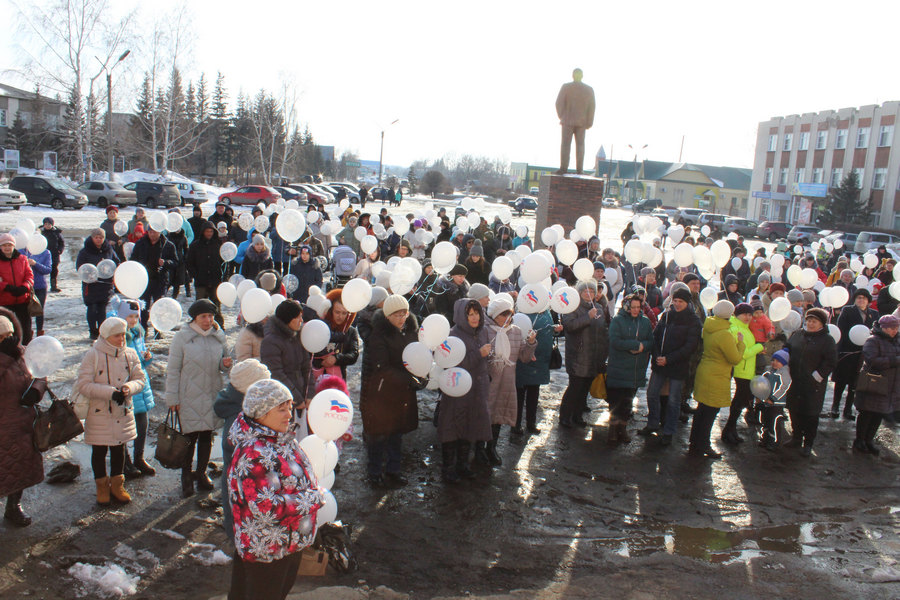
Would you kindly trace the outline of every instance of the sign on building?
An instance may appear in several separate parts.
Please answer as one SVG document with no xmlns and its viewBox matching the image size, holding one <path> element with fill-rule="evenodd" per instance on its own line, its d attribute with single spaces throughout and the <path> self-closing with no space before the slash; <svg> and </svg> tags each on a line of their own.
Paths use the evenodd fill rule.
<svg viewBox="0 0 900 600">
<path fill-rule="evenodd" d="M 827 196 L 828 187 L 826 184 L 806 183 L 792 183 L 791 194 L 797 196 L 812 197 L 823 198 Z"/>
</svg>

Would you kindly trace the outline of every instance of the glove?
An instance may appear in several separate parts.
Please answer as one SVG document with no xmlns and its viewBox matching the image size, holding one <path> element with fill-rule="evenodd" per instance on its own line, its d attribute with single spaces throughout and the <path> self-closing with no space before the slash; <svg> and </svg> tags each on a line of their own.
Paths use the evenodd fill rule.
<svg viewBox="0 0 900 600">
<path fill-rule="evenodd" d="M 823 381 L 823 377 L 816 371 L 813 371 L 811 375 L 812 375 L 813 379 L 818 383 L 820 383 Z"/>
<path fill-rule="evenodd" d="M 120 390 L 116 390 L 112 395 L 112 400 L 116 402 L 120 406 L 124 404 L 126 398 L 124 393 Z"/>
<path fill-rule="evenodd" d="M 7 292 L 14 296 L 20 296 L 24 295 L 28 292 L 28 288 L 25 286 L 17 286 L 9 284 L 4 288 Z"/>
</svg>

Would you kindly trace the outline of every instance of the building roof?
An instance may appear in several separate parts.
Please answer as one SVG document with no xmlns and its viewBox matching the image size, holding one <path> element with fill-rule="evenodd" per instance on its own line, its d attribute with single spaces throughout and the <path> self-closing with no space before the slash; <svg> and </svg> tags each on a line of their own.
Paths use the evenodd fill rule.
<svg viewBox="0 0 900 600">
<path fill-rule="evenodd" d="M 702 173 L 716 185 L 723 188 L 749 190 L 752 169 L 721 166 L 702 165 L 689 163 L 676 163 L 645 160 L 637 163 L 626 160 L 618 160 L 610 161 L 602 160 L 597 162 L 599 176 L 605 177 L 608 172 L 611 178 L 620 179 L 635 179 L 635 166 L 637 170 L 637 178 L 645 180 L 659 180 L 682 170 L 694 171 Z"/>
<path fill-rule="evenodd" d="M 35 100 L 35 93 L 32 91 L 26 91 L 4 83 L 0 82 L 0 97 L 7 97 L 22 100 Z M 41 97 L 45 102 L 49 102 L 57 104 L 62 104 L 59 100 L 42 95 Z"/>
</svg>

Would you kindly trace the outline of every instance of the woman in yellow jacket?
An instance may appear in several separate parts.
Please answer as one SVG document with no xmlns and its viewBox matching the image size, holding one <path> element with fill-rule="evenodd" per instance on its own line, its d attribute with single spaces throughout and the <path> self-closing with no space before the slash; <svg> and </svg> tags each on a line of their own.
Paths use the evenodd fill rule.
<svg viewBox="0 0 900 600">
<path fill-rule="evenodd" d="M 749 327 L 753 312 L 752 306 L 747 303 L 739 303 L 734 310 L 734 315 L 730 320 L 730 331 L 736 339 L 739 335 L 743 338 L 745 347 L 742 360 L 734 367 L 735 393 L 731 403 L 729 417 L 720 437 L 725 444 L 735 445 L 740 443 L 744 440 L 737 434 L 736 424 L 744 409 L 748 409 L 746 421 L 749 426 L 755 426 L 759 424 L 758 416 L 754 413 L 752 418 L 750 409 L 752 405 L 753 397 L 750 387 L 750 382 L 756 375 L 756 356 L 764 350 L 764 345 L 756 341 Z"/>
<path fill-rule="evenodd" d="M 726 300 L 721 300 L 712 308 L 713 316 L 707 318 L 702 329 L 703 352 L 695 378 L 694 396 L 698 403 L 698 407 L 694 415 L 690 437 L 689 455 L 706 457 L 715 459 L 722 456 L 713 450 L 710 443 L 711 430 L 720 409 L 731 404 L 731 369 L 743 360 L 745 349 L 743 334 L 733 335 L 730 329 L 731 325 L 729 320 L 735 310 L 733 304 Z"/>
</svg>

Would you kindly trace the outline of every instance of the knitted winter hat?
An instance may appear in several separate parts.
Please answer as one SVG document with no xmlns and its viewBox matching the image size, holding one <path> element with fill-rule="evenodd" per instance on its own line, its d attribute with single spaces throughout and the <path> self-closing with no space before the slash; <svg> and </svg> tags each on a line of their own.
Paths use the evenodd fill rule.
<svg viewBox="0 0 900 600">
<path fill-rule="evenodd" d="M 4 316 L 0 316 L 0 335 L 12 334 L 14 332 L 14 328 L 12 322 L 8 318 Z"/>
<path fill-rule="evenodd" d="M 745 302 L 741 302 L 734 309 L 734 315 L 739 316 L 745 314 L 752 314 L 754 309 L 751 305 Z"/>
<path fill-rule="evenodd" d="M 900 326 L 900 318 L 897 317 L 891 314 L 880 317 L 878 324 L 882 329 L 887 328 L 895 328 Z"/>
<path fill-rule="evenodd" d="M 470 250 L 470 256 L 476 256 L 483 257 L 484 255 L 483 247 L 479 244 L 476 243 Z"/>
<path fill-rule="evenodd" d="M 93 228 L 90 233 L 90 237 L 99 236 L 103 238 L 104 240 L 106 237 L 106 231 L 101 228 Z M 0 245 L 4 242 L 0 241 Z M 2 239 L 2 236 L 0 236 L 0 239 Z"/>
<path fill-rule="evenodd" d="M 105 339 L 114 335 L 126 333 L 127 328 L 127 324 L 125 320 L 117 317 L 109 317 L 99 326 L 99 335 Z"/>
<path fill-rule="evenodd" d="M 456 264 L 450 271 L 448 274 L 449 276 L 460 275 L 464 276 L 468 274 L 468 269 L 464 265 L 460 264 Z"/>
<path fill-rule="evenodd" d="M 719 300 L 714 306 L 712 311 L 715 316 L 722 319 L 729 319 L 734 312 L 734 305 L 730 301 L 726 300 Z"/>
<path fill-rule="evenodd" d="M 640 274 L 641 277 L 645 277 L 647 275 L 651 273 L 655 273 L 654 269 L 648 266 L 641 269 Z"/>
<path fill-rule="evenodd" d="M 105 211 L 108 215 L 111 211 L 112 212 L 118 213 L 118 207 L 114 205 L 110 205 L 106 207 L 106 211 Z"/>
<path fill-rule="evenodd" d="M 11 244 L 15 245 L 16 242 L 14 236 L 8 233 L 3 233 L 5 234 L 0 235 L 0 245 Z"/>
<path fill-rule="evenodd" d="M 261 380 L 270 378 L 271 374 L 268 368 L 256 359 L 250 358 L 239 362 L 232 367 L 229 378 L 232 385 L 236 390 L 242 393 L 246 393 L 249 387 L 254 383 Z"/>
<path fill-rule="evenodd" d="M 467 294 L 468 298 L 478 300 L 490 296 L 490 289 L 483 284 L 479 283 L 474 283 L 470 288 Z"/>
<path fill-rule="evenodd" d="M 255 234 L 252 239 L 252 245 L 260 244 L 265 245 L 265 239 L 262 235 L 258 234 Z"/>
<path fill-rule="evenodd" d="M 700 277 L 697 274 L 693 273 L 686 273 L 682 279 L 682 283 L 687 284 L 693 281 L 700 281 Z"/>
<path fill-rule="evenodd" d="M 811 318 L 818 320 L 825 326 L 828 324 L 828 315 L 824 309 L 818 308 L 811 308 L 806 312 L 806 316 L 807 320 Z"/>
<path fill-rule="evenodd" d="M 217 314 L 218 310 L 217 306 L 209 299 L 204 298 L 194 302 L 189 308 L 188 313 L 192 320 L 198 318 L 196 317 L 202 314 Z"/>
<path fill-rule="evenodd" d="M 372 286 L 372 296 L 369 303 L 369 306 L 376 306 L 382 303 L 386 300 L 389 295 L 387 291 L 384 287 L 378 286 Z"/>
<path fill-rule="evenodd" d="M 129 315 L 135 315 L 140 316 L 141 308 L 140 303 L 135 300 L 122 300 L 117 307 L 117 316 L 122 319 L 126 319 Z"/>
<path fill-rule="evenodd" d="M 384 302 L 383 307 L 383 312 L 385 316 L 389 316 L 398 311 L 407 310 L 409 309 L 409 305 L 406 299 L 402 296 L 394 294 L 387 297 Z"/>
<path fill-rule="evenodd" d="M 803 292 L 797 289 L 792 289 L 787 292 L 787 298 L 791 304 L 799 303 L 804 301 Z"/>
<path fill-rule="evenodd" d="M 773 360 L 777 360 L 783 364 L 781 365 L 788 365 L 790 356 L 787 350 L 782 349 L 778 351 L 773 354 Z"/>
<path fill-rule="evenodd" d="M 751 300 L 750 304 L 753 309 L 753 311 L 760 310 L 764 310 L 764 308 L 762 302 L 759 298 L 760 297 L 755 297 Z"/>
<path fill-rule="evenodd" d="M 672 291 L 672 299 L 680 299 L 685 302 L 690 303 L 692 298 L 690 291 L 683 289 L 679 288 Z"/>
<path fill-rule="evenodd" d="M 283 323 L 288 324 L 302 314 L 302 307 L 296 300 L 288 299 L 279 304 L 275 311 L 275 317 Z"/>
<path fill-rule="evenodd" d="M 767 273 L 763 273 L 759 275 L 758 279 L 758 283 L 765 282 L 771 282 L 771 278 L 769 274 Z"/>
<path fill-rule="evenodd" d="M 487 314 L 492 319 L 501 314 L 507 311 L 512 311 L 514 306 L 513 303 L 506 298 L 502 297 L 499 297 L 492 300 L 487 307 Z"/>
<path fill-rule="evenodd" d="M 814 304 L 816 299 L 816 293 L 812 290 L 803 290 L 803 302 L 810 304 Z"/>
<path fill-rule="evenodd" d="M 244 415 L 255 419 L 263 416 L 276 407 L 293 399 L 288 387 L 276 380 L 267 378 L 257 381 L 250 385 L 245 394 L 242 406 Z"/>
<path fill-rule="evenodd" d="M 277 275 L 273 272 L 266 272 L 261 274 L 259 280 L 260 288 L 270 292 L 274 292 L 278 279 Z"/>
<path fill-rule="evenodd" d="M 773 293 L 779 291 L 783 293 L 787 290 L 784 284 L 779 282 L 775 282 L 777 283 L 773 283 L 770 287 L 770 293 Z"/>
</svg>

